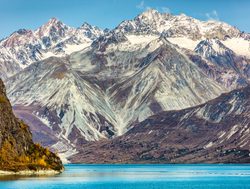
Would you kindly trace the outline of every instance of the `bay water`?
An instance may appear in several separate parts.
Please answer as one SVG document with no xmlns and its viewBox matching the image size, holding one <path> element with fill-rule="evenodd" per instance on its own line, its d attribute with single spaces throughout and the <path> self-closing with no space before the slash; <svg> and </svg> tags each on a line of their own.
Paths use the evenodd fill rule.
<svg viewBox="0 0 250 189">
<path fill-rule="evenodd" d="M 65 170 L 62 174 L 54 176 L 31 176 L 27 177 L 15 176 L 8 176 L 0 177 L 0 189 L 59 189 L 63 188 L 68 189 L 245 189 L 250 188 L 250 165 L 235 164 L 223 165 L 190 164 L 186 165 L 181 164 L 153 165 L 134 165 L 129 164 L 123 165 L 97 165 L 75 164 L 65 165 Z"/>
</svg>

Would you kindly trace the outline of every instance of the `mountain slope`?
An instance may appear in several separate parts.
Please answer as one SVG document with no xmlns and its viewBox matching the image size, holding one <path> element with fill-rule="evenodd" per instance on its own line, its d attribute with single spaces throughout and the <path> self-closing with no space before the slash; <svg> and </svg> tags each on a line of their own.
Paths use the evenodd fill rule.
<svg viewBox="0 0 250 189">
<path fill-rule="evenodd" d="M 248 86 L 242 89 L 223 94 L 219 97 L 204 104 L 183 110 L 162 112 L 151 117 L 137 124 L 124 135 L 111 140 L 104 140 L 97 142 L 91 142 L 86 145 L 82 146 L 82 150 L 71 158 L 71 162 L 100 163 L 248 163 L 250 159 L 250 142 L 249 137 L 250 115 L 250 87 Z"/>
<path fill-rule="evenodd" d="M 39 145 L 33 143 L 31 134 L 28 127 L 24 122 L 17 119 L 14 115 L 12 111 L 11 106 L 6 96 L 5 89 L 2 81 L 0 79 L 0 142 L 0 170 L 10 171 L 33 170 L 39 170 L 43 169 L 48 170 L 54 170 L 59 172 L 64 168 L 59 158 L 53 153 L 48 150 L 43 148 Z"/>
<path fill-rule="evenodd" d="M 35 63 L 31 66 L 27 68 L 22 72 L 9 80 L 8 90 L 14 105 L 15 113 L 31 125 L 35 132 L 34 139 L 47 146 L 53 146 L 60 152 L 70 151 L 74 154 L 74 148 L 87 140 L 96 140 L 107 137 L 112 137 L 115 130 L 114 126 L 115 122 L 113 113 L 110 109 L 109 105 L 105 100 L 103 92 L 99 88 L 92 83 L 79 77 L 77 73 L 70 68 L 70 61 L 66 58 L 61 58 L 51 57 L 50 59 Z M 45 141 L 42 136 L 48 136 Z"/>
<path fill-rule="evenodd" d="M 129 40 L 131 36 L 127 36 L 121 42 L 105 40 L 99 41 L 101 45 L 93 46 L 64 58 L 59 58 L 53 57 L 33 64 L 14 76 L 7 80 L 8 93 L 14 106 L 16 114 L 30 124 L 34 134 L 35 140 L 41 142 L 45 145 L 51 146 L 61 152 L 71 151 L 71 153 L 75 153 L 75 149 L 80 149 L 82 144 L 88 141 L 99 140 L 105 138 L 112 138 L 123 134 L 128 131 L 133 123 L 141 121 L 158 112 L 165 110 L 181 109 L 200 104 L 218 96 L 221 92 L 226 90 L 215 82 L 204 75 L 197 66 L 163 37 L 156 39 L 149 43 L 141 43 L 136 45 Z M 43 135 L 50 137 L 46 141 L 42 139 Z"/>
<path fill-rule="evenodd" d="M 149 53 L 141 59 L 139 63 L 134 65 L 140 69 L 128 78 L 121 77 L 112 87 L 107 90 L 112 104 L 120 115 L 121 121 L 121 127 L 124 127 L 122 133 L 125 133 L 133 122 L 140 121 L 160 111 L 165 110 L 181 109 L 199 104 L 219 95 L 225 89 L 206 77 L 193 62 L 191 62 L 179 51 L 164 38 L 159 38 L 148 44 L 146 48 L 154 46 L 155 50 Z M 205 94 L 204 91 L 208 91 Z"/>
</svg>

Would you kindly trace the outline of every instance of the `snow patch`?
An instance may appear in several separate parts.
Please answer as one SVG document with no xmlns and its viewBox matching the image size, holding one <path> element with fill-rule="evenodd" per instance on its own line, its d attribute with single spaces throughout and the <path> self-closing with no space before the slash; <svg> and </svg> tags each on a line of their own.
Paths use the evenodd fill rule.
<svg viewBox="0 0 250 189">
<path fill-rule="evenodd" d="M 250 42 L 242 38 L 230 38 L 232 39 L 228 39 L 224 41 L 221 41 L 223 44 L 232 50 L 237 54 L 242 56 L 246 56 L 246 57 L 250 58 Z"/>
<path fill-rule="evenodd" d="M 223 137 L 226 133 L 227 132 L 223 131 L 219 133 L 219 138 L 218 136 L 219 139 Z"/>
<path fill-rule="evenodd" d="M 193 40 L 187 37 L 176 37 L 174 38 L 167 38 L 167 40 L 168 40 L 172 43 L 179 46 L 179 47 L 191 50 L 193 51 L 199 42 L 198 40 Z"/>
<path fill-rule="evenodd" d="M 213 146 L 213 142 L 209 142 L 208 144 L 204 146 L 204 150 L 205 149 L 209 148 Z"/>
<path fill-rule="evenodd" d="M 229 134 L 227 136 L 227 140 L 229 140 L 239 129 L 238 125 L 234 125 L 236 126 L 233 126 L 229 132 Z"/>
<path fill-rule="evenodd" d="M 66 48 L 64 49 L 65 53 L 69 55 L 70 54 L 74 52 L 75 52 L 85 49 L 85 48 L 90 46 L 91 42 L 87 42 L 82 44 L 76 45 L 68 45 L 70 44 L 66 45 Z"/>
<path fill-rule="evenodd" d="M 135 44 L 149 43 L 154 40 L 160 37 L 156 35 L 128 35 L 126 36 L 130 43 L 134 45 Z"/>
</svg>

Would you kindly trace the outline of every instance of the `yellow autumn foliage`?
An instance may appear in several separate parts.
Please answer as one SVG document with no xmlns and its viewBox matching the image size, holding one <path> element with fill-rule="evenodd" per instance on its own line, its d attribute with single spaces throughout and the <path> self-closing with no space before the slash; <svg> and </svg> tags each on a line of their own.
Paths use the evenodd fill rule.
<svg viewBox="0 0 250 189">
<path fill-rule="evenodd" d="M 27 130 L 28 128 L 28 127 L 21 119 L 20 124 L 20 128 L 24 130 Z"/>
<path fill-rule="evenodd" d="M 49 156 L 51 153 L 48 148 L 45 148 L 45 152 L 46 156 Z"/>
<path fill-rule="evenodd" d="M 6 103 L 7 101 L 7 99 L 2 95 L 0 95 L 0 103 Z"/>
<path fill-rule="evenodd" d="M 43 156 L 42 158 L 38 159 L 37 164 L 45 167 L 47 166 L 47 164 Z"/>
</svg>

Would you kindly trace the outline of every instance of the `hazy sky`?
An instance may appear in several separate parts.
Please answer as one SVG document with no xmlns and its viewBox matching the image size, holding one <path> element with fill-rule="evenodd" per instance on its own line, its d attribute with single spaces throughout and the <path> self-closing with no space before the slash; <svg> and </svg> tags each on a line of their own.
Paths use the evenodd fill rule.
<svg viewBox="0 0 250 189">
<path fill-rule="evenodd" d="M 131 19 L 148 8 L 154 8 L 162 12 L 168 12 L 175 14 L 185 13 L 187 15 L 203 20 L 214 19 L 224 21 L 234 26 L 236 26 L 241 30 L 248 32 L 250 32 L 250 17 L 249 13 L 250 7 L 250 0 L 0 0 L 0 38 L 6 37 L 15 31 L 21 28 L 34 29 L 47 22 L 51 17 L 55 17 L 59 19 L 67 25 L 77 27 L 81 25 L 85 22 L 104 28 L 113 28 L 125 19 Z"/>
</svg>

